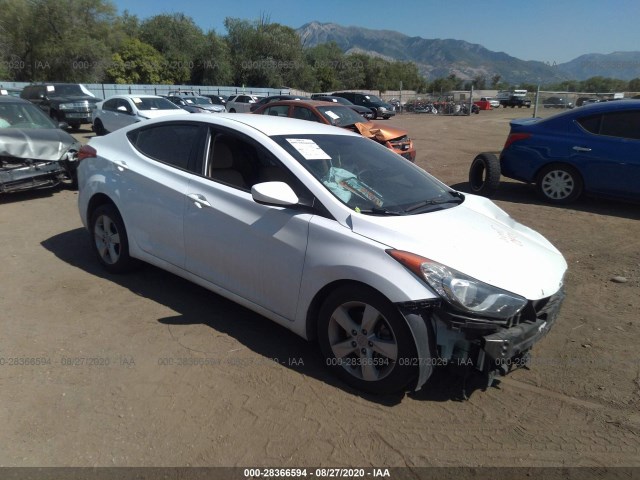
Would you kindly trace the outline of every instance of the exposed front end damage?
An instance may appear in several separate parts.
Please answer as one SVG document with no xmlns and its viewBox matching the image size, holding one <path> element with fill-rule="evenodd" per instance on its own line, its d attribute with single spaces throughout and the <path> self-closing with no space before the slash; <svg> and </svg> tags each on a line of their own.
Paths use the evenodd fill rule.
<svg viewBox="0 0 640 480">
<path fill-rule="evenodd" d="M 80 145 L 74 141 L 70 141 L 65 137 L 65 133 L 55 129 L 41 130 L 8 130 L 3 131 L 0 140 L 0 193 L 7 193 L 35 189 L 53 187 L 66 180 L 75 183 L 77 162 L 77 154 Z"/>
<path fill-rule="evenodd" d="M 369 122 L 365 123 L 358 123 L 354 124 L 354 128 L 363 136 L 374 140 L 384 145 L 405 158 L 411 161 L 415 161 L 416 151 L 412 141 L 404 130 L 393 127 L 380 125 L 374 122 Z"/>
<path fill-rule="evenodd" d="M 437 366 L 450 366 L 468 369 L 473 368 L 485 376 L 486 386 L 490 386 L 496 377 L 505 375 L 513 369 L 527 365 L 531 347 L 548 333 L 551 327 L 555 323 L 565 296 L 562 289 L 552 296 L 535 301 L 529 301 L 524 309 L 517 315 L 506 320 L 498 320 L 472 316 L 455 310 L 445 302 L 424 301 L 398 305 L 412 329 L 416 342 L 426 346 L 418 348 L 418 358 L 416 364 L 419 368 L 418 380 L 414 390 L 420 390 Z M 416 315 L 420 318 L 425 327 L 416 325 Z"/>
</svg>

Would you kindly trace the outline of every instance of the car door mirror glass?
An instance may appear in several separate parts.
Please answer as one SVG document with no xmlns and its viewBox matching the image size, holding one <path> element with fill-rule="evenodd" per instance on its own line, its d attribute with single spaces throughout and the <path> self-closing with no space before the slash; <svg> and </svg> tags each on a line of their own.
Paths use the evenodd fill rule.
<svg viewBox="0 0 640 480">
<path fill-rule="evenodd" d="M 297 205 L 299 200 L 292 188 L 286 183 L 278 181 L 271 181 L 255 184 L 251 190 L 253 200 L 258 203 L 279 206 L 288 206 Z"/>
</svg>

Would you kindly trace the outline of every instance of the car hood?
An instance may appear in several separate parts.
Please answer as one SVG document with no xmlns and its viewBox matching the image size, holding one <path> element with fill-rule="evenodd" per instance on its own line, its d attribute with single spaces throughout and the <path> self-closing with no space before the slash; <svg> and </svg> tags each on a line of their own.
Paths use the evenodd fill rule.
<svg viewBox="0 0 640 480">
<path fill-rule="evenodd" d="M 490 201 L 481 197 L 467 195 L 461 205 L 430 213 L 395 217 L 383 216 L 351 215 L 351 225 L 354 232 L 393 248 L 420 255 L 448 266 L 486 283 L 520 295 L 530 300 L 536 300 L 550 296 L 560 289 L 567 264 L 561 253 L 544 237 L 531 229 L 518 223 Z"/>
<path fill-rule="evenodd" d="M 407 135 L 407 132 L 404 130 L 384 125 L 384 126 L 375 122 L 368 122 L 366 123 L 355 123 L 354 126 L 360 134 L 368 138 L 372 138 L 379 142 L 384 142 L 402 137 Z"/>
<path fill-rule="evenodd" d="M 187 110 L 179 109 L 172 109 L 170 110 L 140 110 L 140 115 L 149 119 L 153 118 L 157 118 L 170 115 L 181 114 L 188 114 Z"/>
<path fill-rule="evenodd" d="M 199 107 L 204 109 L 207 110 L 215 112 L 222 112 L 226 110 L 224 106 L 215 104 L 207 104 L 209 105 L 202 104 L 198 104 Z"/>
<path fill-rule="evenodd" d="M 55 161 L 60 160 L 63 155 L 69 150 L 71 146 L 77 143 L 73 137 L 60 129 L 53 128 L 49 129 L 3 129 L 0 133 L 0 156 L 4 156 L 25 159 Z"/>
</svg>

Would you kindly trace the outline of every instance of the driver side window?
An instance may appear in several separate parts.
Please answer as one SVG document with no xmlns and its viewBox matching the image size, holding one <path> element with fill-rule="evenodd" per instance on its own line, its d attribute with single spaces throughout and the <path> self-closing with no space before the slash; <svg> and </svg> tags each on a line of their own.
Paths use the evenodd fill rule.
<svg viewBox="0 0 640 480">
<path fill-rule="evenodd" d="M 307 191 L 298 180 L 268 151 L 253 141 L 234 134 L 220 131 L 212 130 L 209 150 L 207 156 L 205 171 L 207 177 L 230 186 L 244 190 L 250 190 L 252 186 L 258 183 L 273 181 L 281 181 L 287 183 L 301 199 Z"/>
</svg>

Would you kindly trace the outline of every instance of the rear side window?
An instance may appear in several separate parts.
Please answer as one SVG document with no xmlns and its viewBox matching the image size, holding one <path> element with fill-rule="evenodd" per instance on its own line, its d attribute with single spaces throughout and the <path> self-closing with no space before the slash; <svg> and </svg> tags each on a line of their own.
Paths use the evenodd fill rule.
<svg viewBox="0 0 640 480">
<path fill-rule="evenodd" d="M 625 111 L 621 112 L 615 112 L 581 118 L 576 121 L 586 130 L 594 134 L 624 138 L 635 139 L 640 139 L 640 111 Z"/>
<path fill-rule="evenodd" d="M 199 136 L 201 129 L 199 125 L 195 124 L 169 124 L 135 130 L 131 131 L 127 135 L 132 144 L 142 153 L 151 158 L 159 161 L 185 170 L 189 170 L 189 161 L 193 151 L 199 147 Z"/>
<path fill-rule="evenodd" d="M 278 106 L 273 106 L 265 108 L 265 109 L 262 113 L 265 115 L 277 116 L 286 117 L 288 116 L 288 109 L 289 109 L 288 105 L 276 105 Z"/>
<path fill-rule="evenodd" d="M 103 103 L 103 110 L 115 111 L 117 107 L 118 99 L 110 99 L 112 100 L 108 100 Z"/>
<path fill-rule="evenodd" d="M 320 122 L 318 119 L 312 111 L 307 108 L 295 106 L 293 110 L 293 118 L 310 121 Z"/>
<path fill-rule="evenodd" d="M 600 133 L 604 135 L 634 139 L 640 139 L 640 111 L 627 111 L 623 112 L 616 112 L 603 115 Z"/>
<path fill-rule="evenodd" d="M 601 115 L 597 115 L 593 116 L 583 117 L 576 121 L 586 130 L 591 133 L 595 134 L 599 134 L 600 130 L 601 119 Z"/>
</svg>

